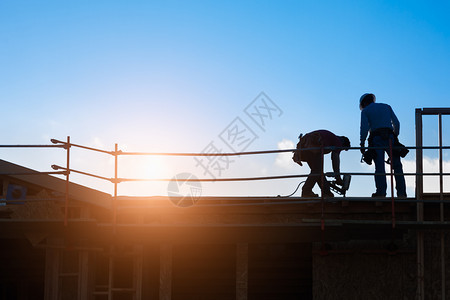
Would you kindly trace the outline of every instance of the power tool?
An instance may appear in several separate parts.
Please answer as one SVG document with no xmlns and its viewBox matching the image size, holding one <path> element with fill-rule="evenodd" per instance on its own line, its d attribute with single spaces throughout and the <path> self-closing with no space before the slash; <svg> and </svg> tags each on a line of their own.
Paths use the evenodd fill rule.
<svg viewBox="0 0 450 300">
<path fill-rule="evenodd" d="M 339 194 L 344 196 L 345 198 L 346 192 L 349 188 L 351 180 L 351 175 L 347 174 L 345 175 L 343 175 L 343 182 L 342 186 L 338 185 L 335 180 L 329 182 L 330 184 L 330 189 Z M 333 177 L 335 176 L 331 174 L 326 174 L 326 176 Z"/>
</svg>

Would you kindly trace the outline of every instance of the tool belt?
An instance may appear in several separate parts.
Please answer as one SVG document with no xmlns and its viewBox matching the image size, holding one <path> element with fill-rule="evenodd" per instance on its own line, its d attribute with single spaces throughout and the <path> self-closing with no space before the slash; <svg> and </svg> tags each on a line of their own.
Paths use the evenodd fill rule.
<svg viewBox="0 0 450 300">
<path fill-rule="evenodd" d="M 373 148 L 373 138 L 376 136 L 380 136 L 384 140 L 388 140 L 392 134 L 393 137 L 393 150 L 392 148 L 393 155 L 397 155 L 403 158 L 410 152 L 404 145 L 400 143 L 392 128 L 378 128 L 370 133 L 368 140 L 368 146 Z M 367 164 L 371 165 L 372 161 L 376 158 L 376 153 L 375 149 L 369 149 L 365 151 L 362 158 Z"/>
<path fill-rule="evenodd" d="M 372 141 L 374 136 L 379 136 L 384 140 L 388 140 L 391 134 L 395 136 L 394 132 L 392 128 L 378 128 L 370 133 L 368 141 L 369 141 L 369 145 Z"/>
<path fill-rule="evenodd" d="M 298 142 L 296 147 L 297 149 L 320 148 L 323 144 L 321 135 L 317 132 L 312 132 L 314 133 L 309 133 L 305 135 L 300 134 L 299 138 L 299 142 Z M 304 165 L 300 162 L 307 161 L 310 156 L 316 153 L 321 153 L 321 149 L 310 149 L 312 150 L 293 151 L 294 153 L 293 158 L 292 156 L 293 161 L 297 163 L 301 166 Z"/>
</svg>

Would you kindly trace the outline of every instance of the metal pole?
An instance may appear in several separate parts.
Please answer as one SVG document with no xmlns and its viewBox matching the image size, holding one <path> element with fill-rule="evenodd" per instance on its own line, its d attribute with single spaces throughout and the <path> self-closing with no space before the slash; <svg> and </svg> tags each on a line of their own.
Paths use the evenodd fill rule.
<svg viewBox="0 0 450 300">
<path fill-rule="evenodd" d="M 392 228 L 394 229 L 396 224 L 394 223 L 396 222 L 395 215 L 395 210 L 394 191 L 394 185 L 393 180 L 394 182 L 393 170 L 393 166 L 392 168 L 393 162 L 393 158 L 392 143 L 392 139 L 389 139 L 389 148 L 390 154 L 389 152 L 390 158 L 390 169 L 391 189 L 391 203 L 392 223 Z"/>
<path fill-rule="evenodd" d="M 444 219 L 444 212 L 443 193 L 443 161 L 442 140 L 442 116 L 443 115 L 439 114 L 439 167 L 440 195 L 440 219 L 443 223 Z"/>
<path fill-rule="evenodd" d="M 417 146 L 416 155 L 416 200 L 422 200 L 423 194 L 423 148 L 423 135 L 422 110 L 417 108 L 415 112 L 416 134 L 416 148 Z M 424 235 L 423 231 L 419 230 L 417 232 L 417 300 L 425 300 L 424 288 Z M 423 205 L 422 201 L 418 201 L 417 206 L 417 222 L 424 222 Z"/>
<path fill-rule="evenodd" d="M 114 156 L 115 160 L 115 164 L 114 191 L 113 217 L 114 231 L 116 230 L 117 214 L 117 199 L 118 179 L 118 145 L 116 142 L 115 147 L 115 151 Z"/>
<path fill-rule="evenodd" d="M 69 194 L 69 188 L 70 162 L 70 136 L 67 136 L 66 153 L 66 168 L 67 166 L 66 173 L 66 177 L 65 196 L 65 207 L 64 226 L 67 226 L 68 222 L 68 214 Z"/>
<path fill-rule="evenodd" d="M 325 184 L 324 165 L 324 150 L 322 145 L 321 147 L 321 186 L 322 184 L 321 193 L 321 227 L 322 233 L 324 230 L 325 225 L 324 222 L 324 194 Z"/>
</svg>

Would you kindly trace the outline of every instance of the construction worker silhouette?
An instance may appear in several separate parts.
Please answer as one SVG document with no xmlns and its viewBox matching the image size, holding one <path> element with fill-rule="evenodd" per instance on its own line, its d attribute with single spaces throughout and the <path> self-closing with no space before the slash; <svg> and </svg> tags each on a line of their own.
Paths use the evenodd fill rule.
<svg viewBox="0 0 450 300">
<path fill-rule="evenodd" d="M 368 164 L 372 158 L 375 164 L 375 173 L 385 173 L 385 164 L 384 157 L 385 152 L 389 154 L 389 161 L 392 165 L 395 177 L 396 187 L 398 197 L 406 197 L 406 186 L 400 157 L 404 157 L 408 151 L 405 147 L 398 142 L 398 138 L 400 127 L 400 123 L 390 105 L 379 103 L 375 103 L 376 99 L 375 95 L 371 93 L 365 93 L 360 98 L 361 121 L 360 124 L 360 140 L 361 152 L 364 156 L 370 154 L 365 148 L 365 141 L 369 132 L 368 147 L 384 147 L 380 149 L 371 149 L 369 161 L 365 160 Z M 372 194 L 372 197 L 385 197 L 387 188 L 386 175 L 375 175 L 376 192 Z M 398 150 L 398 146 L 403 146 L 403 149 Z M 394 151 L 393 147 L 397 148 Z M 392 158 L 390 156 L 392 151 Z"/>
<path fill-rule="evenodd" d="M 301 166 L 303 161 L 307 163 L 311 170 L 309 175 L 302 188 L 302 197 L 319 197 L 312 190 L 316 182 L 322 190 L 324 197 L 334 197 L 333 193 L 331 192 L 329 183 L 326 178 L 321 176 L 323 172 L 323 159 L 322 154 L 326 154 L 331 153 L 332 166 L 337 185 L 344 185 L 340 175 L 340 153 L 343 149 L 347 150 L 350 146 L 350 142 L 348 138 L 344 136 L 338 136 L 327 130 L 317 130 L 304 135 L 300 135 L 297 149 L 306 149 L 308 150 L 294 151 L 293 160 Z M 316 148 L 314 149 L 307 149 L 309 148 Z M 337 147 L 334 149 L 331 147 Z"/>
</svg>

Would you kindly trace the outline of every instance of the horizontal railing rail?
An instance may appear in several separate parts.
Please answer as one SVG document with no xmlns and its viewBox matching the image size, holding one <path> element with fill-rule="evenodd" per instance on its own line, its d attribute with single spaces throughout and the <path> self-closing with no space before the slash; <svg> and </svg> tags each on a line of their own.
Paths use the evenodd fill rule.
<svg viewBox="0 0 450 300">
<path fill-rule="evenodd" d="M 205 156 L 238 156 L 268 154 L 293 153 L 297 151 L 313 151 L 322 153 L 337 150 L 351 150 L 386 149 L 386 147 L 315 147 L 295 149 L 283 149 L 252 151 L 236 152 L 200 153 L 174 152 L 141 152 L 125 151 L 119 150 L 117 144 L 114 151 L 110 151 L 93 147 L 72 143 L 69 136 L 66 142 L 51 138 L 51 145 L 0 145 L 0 148 L 61 148 L 67 150 L 67 162 L 66 166 L 62 166 L 54 164 L 51 167 L 56 171 L 34 172 L 21 172 L 9 173 L 0 171 L 0 175 L 62 175 L 66 176 L 66 182 L 69 183 L 69 174 L 74 173 L 102 180 L 108 181 L 114 184 L 114 199 L 117 199 L 117 184 L 125 182 L 169 182 L 175 180 L 172 178 L 122 178 L 117 175 L 118 156 L 184 156 L 188 157 Z M 70 167 L 69 158 L 70 160 L 69 152 L 72 147 L 78 148 L 110 155 L 115 156 L 115 176 L 111 177 L 103 176 L 75 169 Z M 324 172 L 319 174 L 294 174 L 271 176 L 258 176 L 223 178 L 177 178 L 177 180 L 182 180 L 188 182 L 227 182 L 250 181 L 277 180 L 284 179 L 305 178 L 311 175 L 314 176 L 331 177 L 335 174 L 331 172 Z M 404 176 L 446 176 L 450 176 L 450 172 L 404 172 Z M 365 172 L 342 172 L 338 175 L 364 176 L 385 175 L 393 176 L 392 171 L 383 173 Z M 441 150 L 450 149 L 450 146 L 423 146 L 419 147 L 411 146 L 405 146 L 410 150 Z M 392 200 L 386 199 L 374 199 L 361 197 L 362 201 L 373 201 L 386 202 Z M 323 196 L 318 199 L 303 199 L 314 203 L 322 201 L 324 203 L 328 201 Z M 409 198 L 397 197 L 396 202 L 414 201 L 415 197 Z M 355 201 L 355 198 L 345 197 L 345 193 L 344 196 L 339 198 Z M 390 147 L 394 150 L 402 147 Z M 292 196 L 279 196 L 279 198 L 284 198 Z M 306 203 L 304 200 L 298 203 Z M 443 203 L 441 198 L 439 203 Z M 427 202 L 432 203 L 427 200 L 422 202 Z M 336 197 L 333 201 L 337 201 Z M 278 201 L 274 203 L 282 203 Z"/>
</svg>

